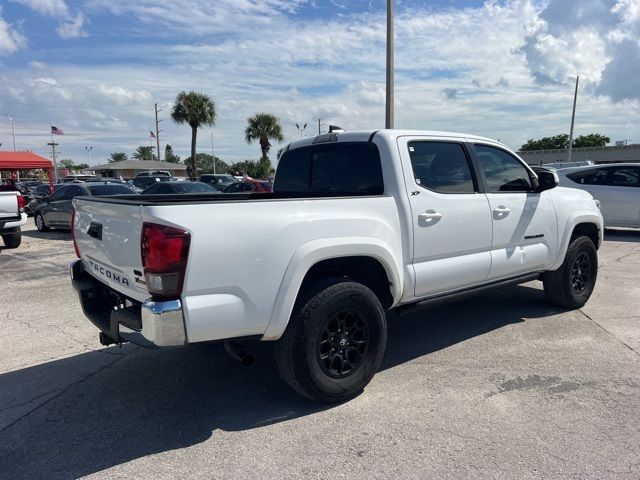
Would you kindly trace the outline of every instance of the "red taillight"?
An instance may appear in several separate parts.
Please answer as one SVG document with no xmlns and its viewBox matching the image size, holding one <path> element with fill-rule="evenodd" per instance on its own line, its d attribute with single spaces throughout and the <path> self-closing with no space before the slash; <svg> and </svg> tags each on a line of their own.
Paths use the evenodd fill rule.
<svg viewBox="0 0 640 480">
<path fill-rule="evenodd" d="M 19 211 L 20 213 L 24 212 L 24 205 L 25 201 L 23 196 L 19 194 L 18 193 L 17 199 Z"/>
<path fill-rule="evenodd" d="M 75 206 L 72 210 L 71 225 L 71 231 L 73 242 L 75 253 L 77 257 L 78 258 L 82 258 L 81 257 L 76 240 L 75 229 L 75 223 L 76 213 Z"/>
<path fill-rule="evenodd" d="M 147 289 L 154 297 L 167 298 L 174 298 L 181 296 L 190 244 L 190 234 L 184 230 L 172 227 L 144 222 L 142 227 L 141 242 L 141 253 Z"/>
</svg>

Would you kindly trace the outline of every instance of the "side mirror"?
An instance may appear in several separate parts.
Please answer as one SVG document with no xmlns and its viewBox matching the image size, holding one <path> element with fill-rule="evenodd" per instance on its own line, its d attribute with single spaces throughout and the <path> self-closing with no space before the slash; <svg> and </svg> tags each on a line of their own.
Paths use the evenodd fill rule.
<svg viewBox="0 0 640 480">
<path fill-rule="evenodd" d="M 538 169 L 536 173 L 538 177 L 538 185 L 535 192 L 540 192 L 554 188 L 559 185 L 559 178 L 556 172 L 551 171 L 543 169 Z"/>
</svg>

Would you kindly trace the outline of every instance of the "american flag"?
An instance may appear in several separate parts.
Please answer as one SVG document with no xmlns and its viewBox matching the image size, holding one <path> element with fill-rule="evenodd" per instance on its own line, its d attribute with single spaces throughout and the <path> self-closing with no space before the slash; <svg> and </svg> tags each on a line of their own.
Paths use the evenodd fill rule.
<svg viewBox="0 0 640 480">
<path fill-rule="evenodd" d="M 150 131 L 150 138 L 155 138 L 153 139 L 157 138 L 155 134 L 154 135 L 153 131 Z"/>
<path fill-rule="evenodd" d="M 64 134 L 63 130 L 57 127 L 53 126 L 51 126 L 51 134 L 54 135 L 64 135 Z"/>
</svg>

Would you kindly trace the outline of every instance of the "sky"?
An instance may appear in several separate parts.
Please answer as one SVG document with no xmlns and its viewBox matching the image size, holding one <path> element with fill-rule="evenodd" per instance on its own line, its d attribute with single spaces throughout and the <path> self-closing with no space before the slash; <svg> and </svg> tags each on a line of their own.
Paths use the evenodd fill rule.
<svg viewBox="0 0 640 480">
<path fill-rule="evenodd" d="M 181 90 L 204 92 L 214 99 L 217 115 L 215 127 L 198 130 L 198 152 L 211 153 L 212 141 L 215 154 L 228 163 L 260 157 L 259 144 L 248 145 L 243 137 L 247 117 L 262 111 L 279 116 L 286 142 L 317 134 L 318 123 L 339 125 L 347 130 L 384 128 L 386 0 L 118 0 L 0 0 L 0 150 L 13 149 L 9 116 L 14 120 L 17 147 L 48 156 L 50 124 L 62 129 L 66 135 L 58 137 L 60 156 L 81 163 L 104 163 L 112 151 L 132 154 L 138 145 L 151 145 L 149 131 L 154 129 L 154 102 L 160 105 L 161 151 L 168 142 L 183 159 L 190 154 L 190 127 L 171 122 L 169 109 Z M 575 134 L 602 133 L 615 140 L 640 143 L 640 0 L 395 0 L 395 62 L 396 128 L 456 131 L 498 139 L 515 149 L 529 139 L 569 132 L 575 75 L 581 75 Z M 273 144 L 272 159 L 280 145 Z M 301 133 L 295 125 L 308 125 Z"/>
</svg>

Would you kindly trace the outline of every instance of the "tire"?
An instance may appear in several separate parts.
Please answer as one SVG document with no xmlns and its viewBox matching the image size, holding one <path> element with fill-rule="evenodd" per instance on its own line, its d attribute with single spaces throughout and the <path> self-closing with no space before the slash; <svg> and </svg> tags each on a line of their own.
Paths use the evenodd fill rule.
<svg viewBox="0 0 640 480">
<path fill-rule="evenodd" d="M 11 249 L 19 247 L 21 243 L 21 229 L 18 227 L 15 232 L 2 235 L 2 238 L 7 248 Z"/>
<path fill-rule="evenodd" d="M 278 368 L 281 376 L 296 392 L 318 403 L 333 403 L 346 401 L 358 395 L 374 376 L 383 358 L 386 345 L 387 328 L 385 315 L 379 300 L 371 290 L 363 285 L 344 278 L 326 280 L 312 285 L 301 292 L 285 332 L 277 343 L 275 351 Z"/>
<path fill-rule="evenodd" d="M 591 239 L 584 236 L 573 238 L 569 246 L 563 263 L 559 269 L 543 273 L 544 290 L 548 300 L 557 305 L 565 308 L 574 309 L 583 307 L 592 294 L 597 278 L 598 260 L 595 246 Z"/>
<path fill-rule="evenodd" d="M 39 232 L 48 232 L 50 229 L 46 225 L 43 217 L 41 213 L 36 213 L 34 217 L 34 221 Z"/>
</svg>

